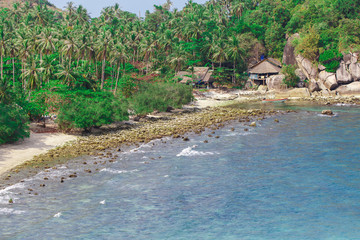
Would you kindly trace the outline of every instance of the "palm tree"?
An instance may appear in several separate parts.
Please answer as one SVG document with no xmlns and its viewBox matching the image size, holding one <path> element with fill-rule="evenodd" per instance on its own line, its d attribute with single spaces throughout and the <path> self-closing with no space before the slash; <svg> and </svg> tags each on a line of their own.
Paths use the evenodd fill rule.
<svg viewBox="0 0 360 240">
<path fill-rule="evenodd" d="M 40 77 L 42 69 L 37 66 L 36 63 L 36 59 L 32 58 L 30 62 L 23 73 L 22 74 L 24 79 L 27 79 L 27 84 L 26 84 L 29 90 L 33 90 L 37 88 L 40 84 Z"/>
<path fill-rule="evenodd" d="M 15 88 L 15 59 L 18 54 L 18 51 L 15 37 L 12 37 L 9 41 L 9 52 L 10 56 L 12 59 L 12 65 L 13 71 L 12 69 L 13 77 L 13 88 Z"/>
<path fill-rule="evenodd" d="M 115 86 L 114 93 L 115 95 L 117 91 L 120 74 L 120 70 L 121 66 L 122 63 L 123 71 L 123 75 L 125 75 L 125 63 L 128 58 L 128 57 L 126 48 L 127 47 L 120 42 L 113 46 L 112 53 L 112 61 L 116 63 L 117 67 L 117 72 Z"/>
<path fill-rule="evenodd" d="M 231 59 L 233 62 L 233 73 L 232 82 L 235 83 L 236 75 L 236 65 L 239 60 L 244 60 L 245 50 L 242 48 L 239 36 L 234 36 L 230 37 L 227 43 L 226 50 L 226 52 L 230 60 Z"/>
<path fill-rule="evenodd" d="M 102 70 L 101 81 L 101 85 L 100 89 L 102 90 L 104 86 L 105 74 L 106 60 L 108 55 L 109 49 L 111 49 L 112 40 L 112 36 L 111 31 L 103 27 L 97 42 L 97 57 L 102 60 Z"/>
<path fill-rule="evenodd" d="M 8 44 L 9 38 L 8 40 L 8 35 L 3 25 L 0 25 L 0 59 L 0 65 L 1 81 L 5 80 L 4 79 L 3 72 L 3 66 L 4 64 L 3 59 L 8 50 Z"/>
<path fill-rule="evenodd" d="M 76 74 L 73 70 L 70 65 L 64 64 L 66 65 L 60 65 L 59 68 L 60 68 L 58 73 L 56 73 L 56 75 L 61 81 L 62 79 L 63 84 L 64 84 L 70 87 L 74 87 L 77 79 L 77 75 Z"/>
<path fill-rule="evenodd" d="M 70 32 L 64 37 L 67 38 L 63 41 L 61 51 L 63 55 L 67 56 L 68 60 L 68 65 L 71 66 L 73 56 L 77 53 L 78 49 L 78 46 L 77 39 L 73 33 L 71 32 Z"/>
</svg>

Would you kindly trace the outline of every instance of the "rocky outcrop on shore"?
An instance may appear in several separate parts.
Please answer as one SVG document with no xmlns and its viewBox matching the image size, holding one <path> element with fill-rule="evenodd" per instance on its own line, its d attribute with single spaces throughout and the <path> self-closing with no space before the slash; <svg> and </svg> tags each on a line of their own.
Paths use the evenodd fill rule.
<svg viewBox="0 0 360 240">
<path fill-rule="evenodd" d="M 335 73 L 329 72 L 327 71 L 326 67 L 320 64 L 315 64 L 301 55 L 296 55 L 295 51 L 291 44 L 294 38 L 299 38 L 299 34 L 294 34 L 293 36 L 289 37 L 286 45 L 284 49 L 283 62 L 285 64 L 296 64 L 298 68 L 295 72 L 300 79 L 300 82 L 307 82 L 306 86 L 309 90 L 311 95 L 318 96 L 318 95 L 322 96 L 339 95 L 360 94 L 360 84 L 351 84 L 360 81 L 360 61 L 358 53 L 346 53 L 340 61 L 340 65 Z M 292 62 L 295 57 L 295 63 Z M 269 87 L 270 90 L 273 87 Z M 300 87 L 302 87 L 302 83 Z"/>
</svg>

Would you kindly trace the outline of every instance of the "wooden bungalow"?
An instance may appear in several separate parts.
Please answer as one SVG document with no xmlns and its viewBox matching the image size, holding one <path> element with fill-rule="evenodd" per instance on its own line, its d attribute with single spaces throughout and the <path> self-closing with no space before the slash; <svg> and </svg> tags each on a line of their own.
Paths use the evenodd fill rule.
<svg viewBox="0 0 360 240">
<path fill-rule="evenodd" d="M 280 72 L 282 67 L 280 62 L 275 59 L 271 58 L 267 58 L 259 62 L 250 68 L 248 72 L 249 72 L 249 76 L 250 78 L 255 84 L 260 85 L 266 85 L 266 78 L 272 75 L 276 75 Z"/>
<path fill-rule="evenodd" d="M 191 70 L 185 71 L 181 71 L 176 74 L 176 76 L 182 79 L 180 82 L 180 83 L 187 84 L 195 84 L 193 85 L 200 84 L 204 84 L 208 86 L 215 80 L 211 77 L 212 75 L 212 69 L 211 71 L 209 67 L 194 67 L 193 72 L 189 71 Z"/>
</svg>

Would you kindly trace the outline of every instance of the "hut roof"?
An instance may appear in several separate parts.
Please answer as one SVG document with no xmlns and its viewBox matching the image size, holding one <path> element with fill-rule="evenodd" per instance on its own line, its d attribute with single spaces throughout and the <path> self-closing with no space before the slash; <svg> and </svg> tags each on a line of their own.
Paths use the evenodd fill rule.
<svg viewBox="0 0 360 240">
<path fill-rule="evenodd" d="M 193 72 L 194 79 L 188 76 L 193 74 L 192 73 L 191 71 L 181 71 L 176 74 L 176 76 L 178 76 L 182 78 L 183 79 L 179 82 L 182 83 L 186 83 L 189 81 L 200 81 L 209 82 L 211 78 L 212 72 L 209 71 L 209 67 L 194 67 Z"/>
<path fill-rule="evenodd" d="M 281 70 L 281 66 L 280 62 L 274 59 L 270 58 L 266 59 L 265 59 L 262 61 L 253 66 L 249 71 L 249 73 L 259 74 L 274 73 L 279 73 Z"/>
<path fill-rule="evenodd" d="M 208 71 L 205 76 L 203 80 L 203 82 L 207 83 L 212 82 L 213 82 L 213 80 L 215 79 L 211 78 L 213 73 L 212 71 Z"/>
<path fill-rule="evenodd" d="M 194 67 L 194 73 L 197 77 L 199 81 L 200 80 L 204 79 L 206 75 L 209 70 L 209 68 L 207 67 Z"/>
<path fill-rule="evenodd" d="M 190 73 L 186 71 L 179 71 L 176 75 L 176 76 L 180 76 L 189 75 L 190 74 L 191 76 L 191 73 Z"/>
</svg>

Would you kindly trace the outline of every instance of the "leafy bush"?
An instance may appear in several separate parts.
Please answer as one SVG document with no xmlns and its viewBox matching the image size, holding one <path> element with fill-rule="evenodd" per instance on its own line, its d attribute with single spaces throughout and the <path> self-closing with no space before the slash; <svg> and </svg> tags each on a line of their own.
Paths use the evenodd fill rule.
<svg viewBox="0 0 360 240">
<path fill-rule="evenodd" d="M 155 110 L 162 111 L 166 111 L 170 107 L 179 108 L 193 100 L 192 90 L 191 86 L 181 84 L 165 83 L 157 83 L 151 84 L 147 83 L 143 83 L 139 86 L 139 90 L 130 100 L 130 104 L 132 109 L 138 114 L 144 114 L 152 112 Z"/>
<path fill-rule="evenodd" d="M 296 41 L 292 42 L 296 44 L 295 49 L 297 53 L 302 55 L 302 56 L 311 60 L 312 61 L 316 61 L 319 55 L 319 46 L 320 36 L 317 32 L 314 27 L 310 27 L 306 32 L 301 34 L 301 38 Z"/>
<path fill-rule="evenodd" d="M 99 95 L 93 94 L 93 96 L 79 95 L 81 96 L 70 96 L 60 109 L 59 111 L 58 118 L 59 127 L 62 129 L 81 128 L 85 130 L 86 132 L 90 132 L 92 127 L 99 127 L 103 125 L 112 123 L 116 121 L 127 120 L 128 118 L 127 105 L 126 101 L 115 97 L 109 93 L 97 94 Z"/>
<path fill-rule="evenodd" d="M 322 53 L 319 58 L 319 62 L 323 64 L 326 68 L 326 71 L 331 72 L 336 72 L 340 65 L 340 59 L 342 56 L 342 54 L 337 51 L 339 50 L 335 49 L 329 49 L 331 50 L 327 50 Z"/>
<path fill-rule="evenodd" d="M 296 87 L 300 80 L 300 78 L 295 74 L 296 66 L 294 65 L 284 65 L 282 69 L 283 74 L 284 72 L 285 77 L 283 81 L 288 87 Z"/>
<path fill-rule="evenodd" d="M 16 142 L 16 141 L 25 137 L 29 137 L 29 132 L 28 117 L 23 109 L 17 105 L 14 104 L 10 105 L 0 104 L 0 144 L 11 142 Z"/>
</svg>

